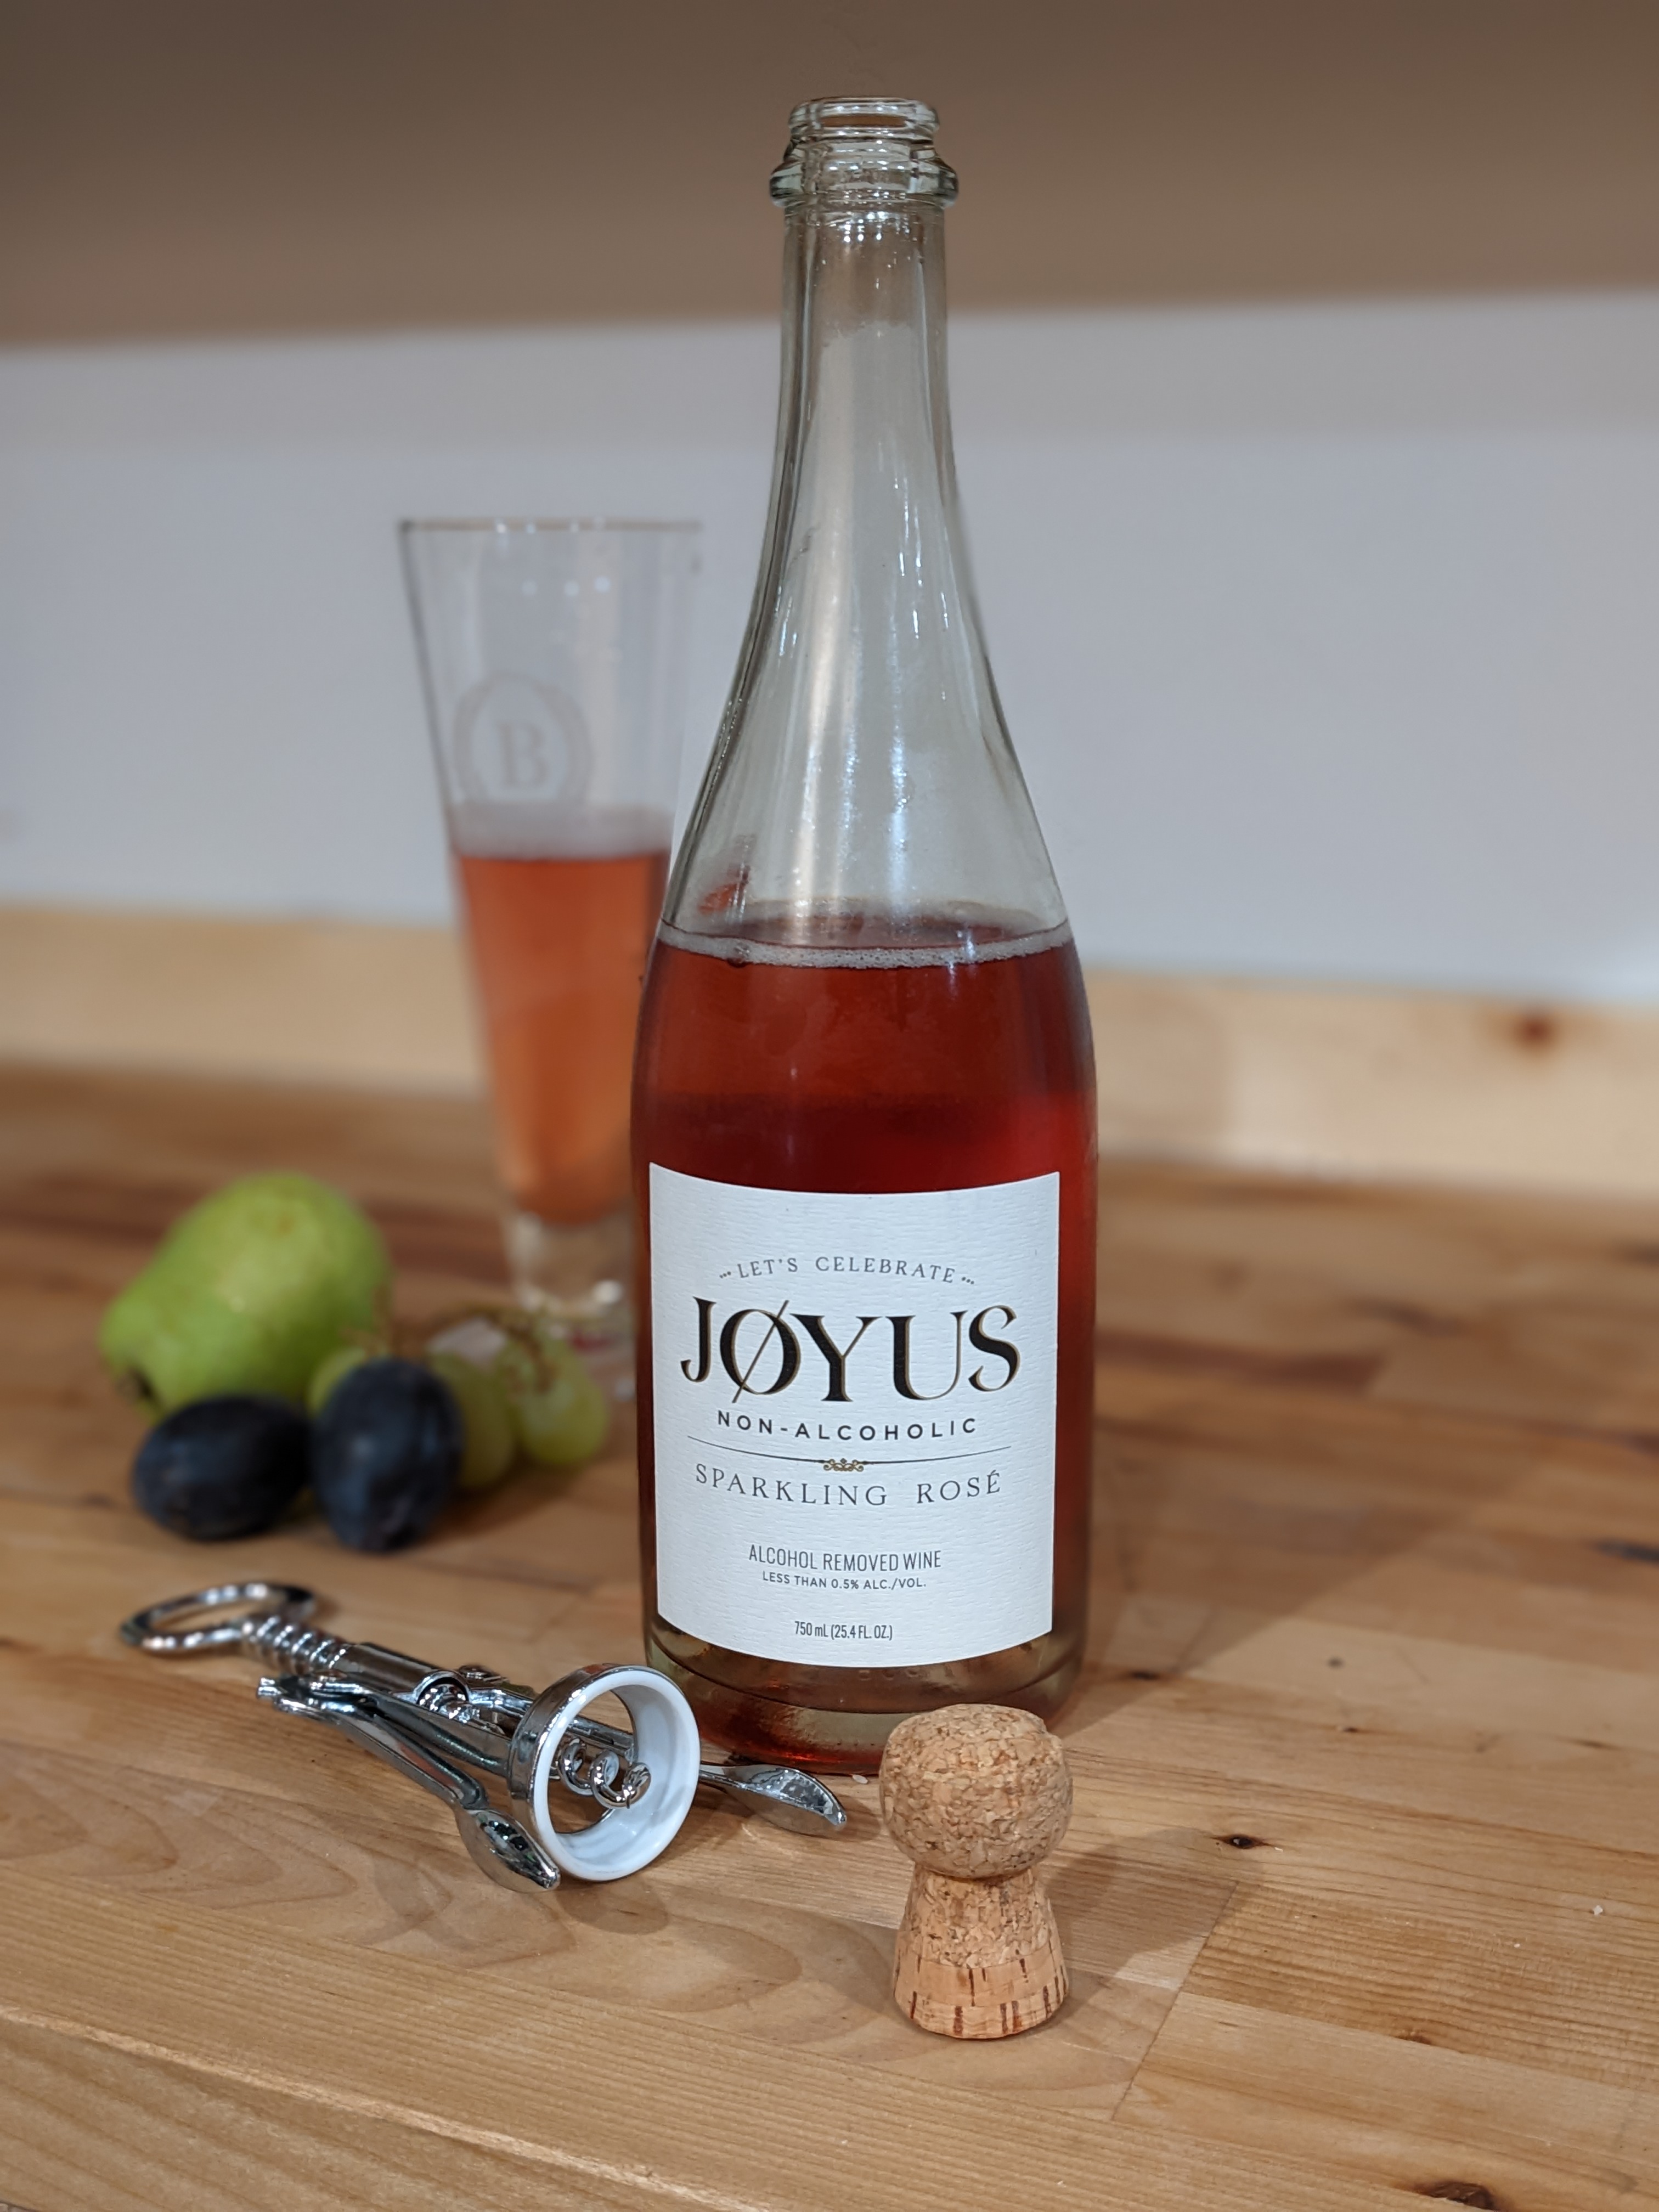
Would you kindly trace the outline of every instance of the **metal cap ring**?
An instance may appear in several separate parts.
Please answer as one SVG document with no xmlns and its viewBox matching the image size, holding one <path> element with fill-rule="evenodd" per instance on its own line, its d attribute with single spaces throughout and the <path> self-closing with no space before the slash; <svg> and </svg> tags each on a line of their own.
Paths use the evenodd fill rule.
<svg viewBox="0 0 1659 2212">
<path fill-rule="evenodd" d="M 302 1586 L 258 1579 L 218 1585 L 163 1601 L 137 1612 L 122 1623 L 118 1633 L 125 1644 L 158 1656 L 190 1656 L 217 1650 L 240 1648 L 247 1631 L 276 1614 L 296 1622 L 308 1618 L 317 1603 L 314 1592 Z M 181 1630 L 165 1626 L 196 1613 L 237 1603 L 258 1607 L 256 1611 L 203 1626 Z"/>
</svg>

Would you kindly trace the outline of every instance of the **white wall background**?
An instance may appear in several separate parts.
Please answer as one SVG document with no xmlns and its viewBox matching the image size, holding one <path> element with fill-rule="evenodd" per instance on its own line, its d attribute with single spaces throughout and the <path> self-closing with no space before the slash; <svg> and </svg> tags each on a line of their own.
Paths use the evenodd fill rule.
<svg viewBox="0 0 1659 2212">
<path fill-rule="evenodd" d="M 1614 298 L 957 319 L 952 355 L 960 466 L 994 664 L 1087 958 L 1137 967 L 1659 1000 L 1659 295 Z M 0 899 L 426 920 L 447 912 L 447 885 L 392 529 L 403 514 L 696 514 L 707 531 L 688 744 L 690 783 L 714 727 L 752 585 L 772 434 L 775 333 L 749 325 L 0 354 Z"/>
</svg>

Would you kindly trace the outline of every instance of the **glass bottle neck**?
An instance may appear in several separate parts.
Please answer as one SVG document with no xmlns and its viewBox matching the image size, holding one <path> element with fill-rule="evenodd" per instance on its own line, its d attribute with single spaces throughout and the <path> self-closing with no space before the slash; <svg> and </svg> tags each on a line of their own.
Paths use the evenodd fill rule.
<svg viewBox="0 0 1659 2212">
<path fill-rule="evenodd" d="M 802 536 L 778 507 L 784 496 L 811 529 L 814 556 L 856 562 L 865 545 L 878 562 L 921 556 L 919 534 L 928 530 L 948 539 L 933 552 L 961 574 L 945 363 L 942 210 L 933 204 L 849 208 L 805 201 L 790 211 L 786 252 L 785 344 L 771 550 L 780 554 Z"/>
<path fill-rule="evenodd" d="M 872 945 L 934 945 L 955 958 L 1064 927 L 1063 908 L 1008 739 L 981 640 L 958 519 L 946 391 L 942 235 L 947 178 L 930 147 L 893 137 L 823 143 L 799 137 L 774 188 L 787 207 L 784 340 L 776 465 L 761 573 L 732 696 L 669 892 L 665 918 L 671 937 L 737 939 L 834 959 Z"/>
</svg>

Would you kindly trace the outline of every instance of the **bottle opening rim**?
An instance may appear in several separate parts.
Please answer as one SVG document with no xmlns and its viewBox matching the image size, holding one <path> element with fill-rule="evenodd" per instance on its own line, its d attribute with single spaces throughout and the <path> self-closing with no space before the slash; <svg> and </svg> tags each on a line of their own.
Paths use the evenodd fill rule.
<svg viewBox="0 0 1659 2212">
<path fill-rule="evenodd" d="M 897 137 L 916 144 L 931 143 L 938 126 L 938 114 L 931 106 L 921 101 L 885 96 L 817 98 L 795 106 L 790 117 L 790 141 L 792 147 L 812 139 L 848 137 Z"/>
<path fill-rule="evenodd" d="M 957 177 L 934 150 L 937 112 L 924 102 L 893 98 L 844 96 L 809 100 L 793 110 L 787 152 L 771 179 L 772 198 L 780 204 L 861 208 L 925 200 L 946 207 L 956 198 Z"/>
</svg>

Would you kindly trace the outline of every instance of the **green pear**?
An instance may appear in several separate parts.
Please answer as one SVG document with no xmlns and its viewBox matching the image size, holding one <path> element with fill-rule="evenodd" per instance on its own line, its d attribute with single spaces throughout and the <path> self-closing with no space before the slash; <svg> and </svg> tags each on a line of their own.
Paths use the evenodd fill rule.
<svg viewBox="0 0 1659 2212">
<path fill-rule="evenodd" d="M 316 1367 L 349 1331 L 374 1328 L 391 1267 L 380 1235 L 356 1206 L 331 1187 L 302 1174 L 271 1173 L 240 1179 L 210 1195 L 173 1224 L 149 1265 L 107 1308 L 99 1333 L 100 1351 L 118 1379 L 160 1412 L 219 1393 L 268 1392 L 301 1401 Z"/>
</svg>

